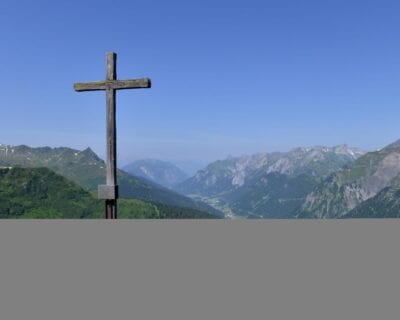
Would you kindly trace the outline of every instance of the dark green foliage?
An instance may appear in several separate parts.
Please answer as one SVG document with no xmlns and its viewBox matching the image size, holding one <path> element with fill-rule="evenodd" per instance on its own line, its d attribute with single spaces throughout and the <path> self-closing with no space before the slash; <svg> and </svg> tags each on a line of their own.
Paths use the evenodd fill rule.
<svg viewBox="0 0 400 320">
<path fill-rule="evenodd" d="M 140 200 L 128 199 L 120 199 L 118 202 L 118 219 L 157 219 L 162 218 L 161 212 L 157 206 L 151 203 L 147 203 Z"/>
<path fill-rule="evenodd" d="M 130 199 L 120 199 L 118 202 L 118 219 L 219 219 L 219 216 L 209 214 L 209 213 L 191 208 L 173 206 L 157 203 L 145 202 L 140 200 Z M 104 213 L 103 211 L 99 214 L 95 213 L 90 218 L 103 218 Z"/>
<path fill-rule="evenodd" d="M 159 210 L 160 210 L 161 214 L 160 218 L 167 219 L 219 219 L 222 217 L 218 215 L 218 216 L 207 213 L 196 209 L 182 207 L 172 206 L 156 203 L 158 204 L 155 204 Z"/>
<path fill-rule="evenodd" d="M 0 218 L 46 219 L 61 219 L 104 218 L 104 201 L 96 199 L 93 194 L 83 189 L 74 183 L 46 168 L 27 168 L 16 167 L 12 168 L 0 168 Z M 127 219 L 138 218 L 153 219 L 174 218 L 215 218 L 217 217 L 195 209 L 171 206 L 163 204 L 149 203 L 140 200 L 122 199 L 118 203 L 118 217 Z"/>
<path fill-rule="evenodd" d="M 177 207 L 191 208 L 195 210 L 207 212 L 213 215 L 222 216 L 222 213 L 215 209 L 199 201 L 195 201 L 189 198 L 183 196 L 173 191 L 167 189 L 147 180 L 146 183 L 141 183 L 139 179 L 128 174 L 119 174 L 120 197 L 127 199 L 134 197 L 145 201 L 165 204 L 166 206 Z"/>
<path fill-rule="evenodd" d="M 100 212 L 101 208 L 100 202 L 94 199 L 91 194 L 85 191 L 74 183 L 46 168 L 21 168 L 15 167 L 12 169 L 0 169 L 0 218 L 72 218 L 76 219 L 83 218 L 89 218 L 96 212 Z"/>
<path fill-rule="evenodd" d="M 31 148 L 27 146 L 18 146 L 14 147 L 10 147 L 9 152 L 0 154 L 0 166 L 44 167 L 48 168 L 76 183 L 88 190 L 97 190 L 97 185 L 105 183 L 106 169 L 106 165 L 90 148 L 80 151 L 64 147 L 58 148 L 42 147 L 44 148 Z M 202 211 L 206 211 L 212 214 L 221 215 L 219 211 L 201 202 L 193 200 L 143 178 L 135 177 L 121 170 L 117 170 L 120 195 L 122 198 L 133 199 L 139 199 L 148 202 L 155 202 L 175 206 L 193 208 Z"/>
</svg>

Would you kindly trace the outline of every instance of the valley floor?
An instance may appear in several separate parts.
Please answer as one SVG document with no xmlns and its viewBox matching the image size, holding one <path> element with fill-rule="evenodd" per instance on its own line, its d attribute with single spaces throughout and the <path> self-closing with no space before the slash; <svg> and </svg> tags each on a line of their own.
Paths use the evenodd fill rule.
<svg viewBox="0 0 400 320">
<path fill-rule="evenodd" d="M 259 215 L 249 212 L 248 211 L 247 216 L 238 213 L 233 211 L 228 205 L 222 202 L 219 198 L 215 197 L 207 197 L 196 195 L 187 195 L 191 198 L 195 200 L 201 201 L 222 212 L 223 212 L 225 218 L 228 219 L 240 219 L 253 218 L 257 219 L 258 218 L 262 219 L 263 217 Z"/>
</svg>

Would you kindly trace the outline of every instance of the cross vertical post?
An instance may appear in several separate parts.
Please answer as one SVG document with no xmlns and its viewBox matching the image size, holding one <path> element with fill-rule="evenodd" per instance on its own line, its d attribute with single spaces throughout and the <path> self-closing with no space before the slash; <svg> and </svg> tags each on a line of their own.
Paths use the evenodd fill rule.
<svg viewBox="0 0 400 320">
<path fill-rule="evenodd" d="M 106 101 L 107 109 L 106 124 L 107 146 L 107 161 L 106 180 L 106 184 L 117 189 L 117 183 L 116 168 L 117 166 L 116 159 L 116 94 L 115 89 L 109 87 L 106 91 Z M 116 54 L 110 51 L 107 55 L 106 80 L 116 80 Z M 117 219 L 117 194 L 115 199 L 106 199 L 105 203 L 106 219 Z M 119 190 L 115 190 L 116 194 Z"/>
<path fill-rule="evenodd" d="M 106 136 L 106 185 L 98 185 L 98 197 L 105 200 L 105 219 L 117 219 L 117 200 L 118 196 L 117 173 L 117 155 L 116 150 L 117 146 L 116 131 L 116 90 L 130 89 L 151 88 L 151 80 L 148 78 L 121 80 L 117 80 L 116 64 L 117 56 L 114 52 L 107 52 L 106 75 L 106 80 L 102 81 L 75 83 L 74 88 L 76 92 L 89 91 L 93 91 L 106 90 Z"/>
</svg>

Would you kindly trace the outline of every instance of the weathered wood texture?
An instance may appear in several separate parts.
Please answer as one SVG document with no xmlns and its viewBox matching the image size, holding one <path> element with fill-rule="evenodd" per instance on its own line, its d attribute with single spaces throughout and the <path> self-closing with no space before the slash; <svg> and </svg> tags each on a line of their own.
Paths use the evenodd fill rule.
<svg viewBox="0 0 400 320">
<path fill-rule="evenodd" d="M 116 119 L 116 102 L 115 89 L 110 88 L 106 90 L 106 101 L 107 111 L 106 115 L 107 141 L 107 180 L 106 178 L 107 185 L 114 186 L 116 185 Z M 107 80 L 116 80 L 116 57 L 115 53 L 107 53 L 107 61 L 106 76 Z"/>
<path fill-rule="evenodd" d="M 101 81 L 78 83 L 74 83 L 74 89 L 79 92 L 84 91 L 89 91 L 106 90 L 106 104 L 107 108 L 106 115 L 106 131 L 107 135 L 106 144 L 106 154 L 107 158 L 106 173 L 106 186 L 99 186 L 99 198 L 106 199 L 105 204 L 105 215 L 107 219 L 117 219 L 117 200 L 118 196 L 117 173 L 117 155 L 116 151 L 117 147 L 116 130 L 116 90 L 126 89 L 151 88 L 151 81 L 149 78 L 122 80 L 117 80 L 117 72 L 116 67 L 117 55 L 112 52 L 107 53 L 106 74 L 106 81 Z"/>
<path fill-rule="evenodd" d="M 117 90 L 130 89 L 151 88 L 151 80 L 148 78 L 143 78 L 139 79 L 118 80 L 104 81 L 100 81 L 81 83 L 74 83 L 74 90 L 78 92 L 87 91 L 95 91 L 111 89 Z"/>
<path fill-rule="evenodd" d="M 117 188 L 116 161 L 116 150 L 117 146 L 116 133 L 116 100 L 115 89 L 109 88 L 106 91 L 106 104 L 107 108 L 106 119 L 107 145 L 107 159 L 106 182 L 107 185 L 113 188 Z M 116 80 L 116 53 L 107 53 L 107 57 L 106 78 L 108 81 L 112 80 Z M 110 199 L 106 201 L 106 216 L 111 216 L 107 218 L 115 219 L 117 218 L 116 199 Z"/>
<path fill-rule="evenodd" d="M 117 199 L 118 197 L 118 186 L 108 185 L 99 185 L 98 188 L 98 198 L 106 200 L 106 199 L 110 200 L 111 199 Z"/>
</svg>

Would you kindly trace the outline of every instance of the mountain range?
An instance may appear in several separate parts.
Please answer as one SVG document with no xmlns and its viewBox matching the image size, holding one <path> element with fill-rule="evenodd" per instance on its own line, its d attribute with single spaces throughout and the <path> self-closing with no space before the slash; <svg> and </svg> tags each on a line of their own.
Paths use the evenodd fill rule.
<svg viewBox="0 0 400 320">
<path fill-rule="evenodd" d="M 400 173 L 400 140 L 378 151 L 367 153 L 352 163 L 335 172 L 317 186 L 314 191 L 310 193 L 296 213 L 294 217 L 303 218 L 337 218 L 344 217 L 348 214 L 353 217 L 358 216 L 365 216 L 362 211 L 368 207 L 373 208 L 372 203 L 379 203 L 383 206 L 386 206 L 386 200 L 393 192 L 398 184 L 396 179 Z M 364 201 L 371 199 L 368 203 L 364 203 Z M 378 194 L 383 190 L 383 194 Z M 378 198 L 372 199 L 378 195 Z"/>
<path fill-rule="evenodd" d="M 18 146 L 0 145 L 0 166 L 9 167 L 19 166 L 24 167 L 45 167 L 76 183 L 86 190 L 97 190 L 97 185 L 105 183 L 105 163 L 89 148 L 82 151 L 64 147 L 54 148 L 47 147 L 33 148 L 24 145 Z M 128 199 L 138 199 L 143 201 L 164 204 L 170 206 L 188 208 L 203 211 L 216 216 L 221 216 L 221 212 L 203 202 L 194 200 L 166 188 L 162 186 L 142 178 L 133 176 L 122 170 L 117 170 L 120 197 Z"/>
<path fill-rule="evenodd" d="M 322 181 L 332 173 L 351 163 L 365 153 L 361 150 L 343 145 L 332 147 L 319 146 L 307 148 L 296 148 L 288 152 L 262 153 L 237 157 L 231 157 L 211 163 L 205 169 L 201 170 L 193 177 L 176 186 L 175 190 L 191 197 L 205 201 L 224 212 L 226 216 L 256 217 L 263 218 L 277 218 L 289 216 L 305 199 L 308 194 Z"/>
<path fill-rule="evenodd" d="M 121 215 L 127 217 L 209 217 L 224 216 L 230 218 L 298 218 L 321 219 L 344 218 L 400 218 L 400 140 L 376 151 L 367 152 L 344 145 L 332 147 L 319 146 L 295 149 L 285 152 L 261 153 L 228 158 L 211 163 L 191 177 L 184 180 L 182 172 L 173 165 L 163 161 L 149 160 L 138 161 L 123 169 L 131 172 L 119 170 L 118 175 L 122 198 L 119 204 Z M 72 217 L 94 217 L 100 202 L 95 197 L 96 186 L 105 180 L 105 164 L 90 148 L 80 151 L 68 148 L 32 148 L 25 146 L 10 146 L 0 145 L 0 198 L 0 214 L 7 215 L 10 208 L 17 209 L 20 217 L 37 217 L 49 208 L 41 210 L 39 205 L 49 202 L 36 203 L 36 198 L 46 190 L 46 183 L 52 188 L 62 190 L 59 195 L 61 203 L 67 201 L 61 194 L 70 195 L 79 206 L 63 203 L 61 207 L 69 206 Z M 63 212 L 54 204 L 48 215 L 59 216 Z M 50 170 L 37 172 L 30 171 L 18 172 L 18 166 L 33 170 Z M 20 195 L 18 189 L 26 185 L 32 186 L 26 190 Z M 49 191 L 53 200 L 58 198 Z M 21 177 L 27 175 L 25 183 Z"/>
</svg>

